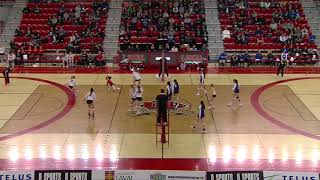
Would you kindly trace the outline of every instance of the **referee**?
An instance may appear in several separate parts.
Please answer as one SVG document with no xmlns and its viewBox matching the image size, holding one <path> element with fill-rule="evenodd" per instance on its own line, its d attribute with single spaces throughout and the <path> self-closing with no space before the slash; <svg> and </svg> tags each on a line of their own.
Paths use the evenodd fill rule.
<svg viewBox="0 0 320 180">
<path fill-rule="evenodd" d="M 5 81 L 5 85 L 11 84 L 10 83 L 10 79 L 9 74 L 11 70 L 10 67 L 6 67 L 8 68 L 5 68 L 3 72 L 2 71 Z"/>
<path fill-rule="evenodd" d="M 281 77 L 283 77 L 285 68 L 286 67 L 286 63 L 285 62 L 281 60 L 279 65 L 278 68 L 277 73 L 277 77 L 281 72 Z"/>
<path fill-rule="evenodd" d="M 157 118 L 157 124 L 159 124 L 163 122 L 165 125 L 167 122 L 167 111 L 168 97 L 165 93 L 164 89 L 161 89 L 160 94 L 156 97 L 158 113 Z"/>
</svg>

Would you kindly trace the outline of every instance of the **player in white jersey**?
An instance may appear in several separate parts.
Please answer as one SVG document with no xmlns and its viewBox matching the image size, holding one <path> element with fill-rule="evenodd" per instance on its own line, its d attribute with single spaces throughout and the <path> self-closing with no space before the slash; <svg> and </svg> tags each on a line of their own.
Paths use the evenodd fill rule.
<svg viewBox="0 0 320 180">
<path fill-rule="evenodd" d="M 88 106 L 88 116 L 90 117 L 94 117 L 95 115 L 95 108 L 94 103 L 96 100 L 96 95 L 93 88 L 91 88 L 89 92 L 86 94 L 84 98 Z"/>
<path fill-rule="evenodd" d="M 129 95 L 131 99 L 130 104 L 128 111 L 131 112 L 136 111 L 137 107 L 136 109 L 136 89 L 137 89 L 135 85 L 131 85 L 131 88 L 129 92 Z"/>
<path fill-rule="evenodd" d="M 140 86 L 141 84 L 141 77 L 139 73 L 139 69 L 135 68 L 131 68 L 130 70 L 132 71 L 133 75 L 133 83 L 136 85 Z"/>
<path fill-rule="evenodd" d="M 200 95 L 201 89 L 206 95 L 207 91 L 205 89 L 205 70 L 204 68 L 200 68 L 200 78 L 198 90 L 196 94 L 198 96 Z"/>
<path fill-rule="evenodd" d="M 235 79 L 233 81 L 233 89 L 232 87 L 233 92 L 233 96 L 231 102 L 227 105 L 231 107 L 235 105 L 238 107 L 242 107 L 242 105 L 240 101 L 240 95 L 239 97 L 240 91 L 240 87 L 238 83 L 238 81 L 239 80 Z"/>
<path fill-rule="evenodd" d="M 214 101 L 215 97 L 216 99 L 216 91 L 213 84 L 210 84 L 210 87 L 212 92 L 211 97 L 207 97 L 209 98 L 210 107 L 209 105 L 208 109 L 214 109 L 215 108 Z"/>
</svg>

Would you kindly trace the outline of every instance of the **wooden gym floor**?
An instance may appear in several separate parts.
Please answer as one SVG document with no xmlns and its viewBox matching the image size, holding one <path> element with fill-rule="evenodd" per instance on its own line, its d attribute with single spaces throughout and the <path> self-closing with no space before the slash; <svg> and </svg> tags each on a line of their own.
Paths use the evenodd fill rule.
<svg viewBox="0 0 320 180">
<path fill-rule="evenodd" d="M 306 79 L 317 75 L 299 75 L 291 74 L 282 79 L 270 74 L 251 75 L 239 74 L 207 74 L 206 85 L 214 83 L 217 93 L 217 97 L 214 102 L 216 108 L 212 110 L 206 110 L 206 121 L 207 131 L 204 135 L 199 128 L 194 130 L 190 127 L 196 119 L 196 113 L 200 100 L 204 100 L 208 107 L 208 97 L 203 94 L 199 96 L 195 95 L 199 79 L 197 74 L 173 74 L 171 79 L 176 78 L 181 86 L 180 101 L 191 106 L 190 110 L 181 115 L 170 114 L 170 128 L 169 143 L 162 152 L 161 145 L 156 143 L 156 137 L 155 114 L 136 116 L 128 112 L 129 102 L 129 90 L 132 79 L 131 74 L 113 74 L 112 79 L 122 89 L 116 93 L 105 88 L 105 74 L 76 74 L 78 86 L 74 104 L 72 99 L 73 95 L 67 88 L 63 88 L 71 74 L 13 74 L 24 78 L 12 78 L 10 86 L 0 85 L 0 153 L 1 169 L 27 169 L 37 166 L 13 166 L 17 163 L 28 160 L 38 162 L 39 159 L 53 159 L 65 162 L 77 161 L 76 165 L 64 164 L 64 167 L 74 167 L 79 168 L 83 165 L 81 160 L 108 160 L 119 161 L 126 158 L 135 159 L 169 158 L 180 159 L 206 159 L 210 164 L 222 161 L 226 163 L 234 161 L 240 162 L 255 161 L 261 162 L 257 168 L 264 169 L 271 169 L 279 161 L 305 163 L 299 167 L 305 170 L 318 170 L 318 158 L 320 158 L 320 104 L 320 78 Z M 145 101 L 153 101 L 163 85 L 153 74 L 142 74 L 142 80 Z M 241 89 L 241 100 L 244 106 L 236 111 L 227 106 L 232 94 L 232 82 L 234 78 L 238 79 Z M 91 87 L 95 89 L 97 96 L 95 120 L 87 117 L 87 107 L 83 97 Z M 292 165 L 285 165 L 281 170 L 292 170 Z M 228 167 L 216 166 L 221 169 L 232 169 L 232 165 Z M 111 165 L 106 163 L 102 167 L 110 169 Z M 97 168 L 97 164 L 86 167 Z M 48 165 L 44 168 L 57 168 Z M 132 165 L 131 169 L 140 167 Z M 267 85 L 279 81 L 279 83 Z M 246 167 L 245 163 L 240 167 Z M 120 164 L 117 168 L 123 168 Z"/>
</svg>

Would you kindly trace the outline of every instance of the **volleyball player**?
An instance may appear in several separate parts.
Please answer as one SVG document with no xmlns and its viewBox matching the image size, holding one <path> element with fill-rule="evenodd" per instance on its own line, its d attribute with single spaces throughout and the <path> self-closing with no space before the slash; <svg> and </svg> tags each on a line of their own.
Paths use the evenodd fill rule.
<svg viewBox="0 0 320 180">
<path fill-rule="evenodd" d="M 213 84 L 210 84 L 210 87 L 212 92 L 212 96 L 211 96 L 209 101 L 210 105 L 208 108 L 209 109 L 214 109 L 215 107 L 214 102 L 213 104 L 215 97 L 216 99 L 216 91 Z"/>
<path fill-rule="evenodd" d="M 131 99 L 130 106 L 128 111 L 131 112 L 136 110 L 136 87 L 135 85 L 131 85 L 131 88 L 129 94 Z"/>
<path fill-rule="evenodd" d="M 179 101 L 179 97 L 180 87 L 178 82 L 175 78 L 173 81 L 173 93 L 174 101 L 177 102 Z"/>
<path fill-rule="evenodd" d="M 172 89 L 173 89 L 170 81 L 168 81 L 167 84 L 167 95 L 169 100 L 173 99 L 172 98 L 172 93 L 173 95 Z"/>
<path fill-rule="evenodd" d="M 233 92 L 233 96 L 231 102 L 227 105 L 231 107 L 231 106 L 236 105 L 239 107 L 243 106 L 242 105 L 240 101 L 240 95 L 239 97 L 240 91 L 240 87 L 238 83 L 238 81 L 239 80 L 235 79 L 233 81 L 233 89 L 232 87 Z"/>
<path fill-rule="evenodd" d="M 198 108 L 198 118 L 196 122 L 192 127 L 194 130 L 196 127 L 197 126 L 203 127 L 202 128 L 203 133 L 205 133 L 205 124 L 204 120 L 205 116 L 205 106 L 203 101 L 200 101 L 200 104 Z"/>
<path fill-rule="evenodd" d="M 95 108 L 94 103 L 96 100 L 96 95 L 93 88 L 92 89 L 91 87 L 90 92 L 88 92 L 85 96 L 85 100 L 88 106 L 88 116 L 90 117 L 94 117 L 95 115 Z"/>
<path fill-rule="evenodd" d="M 73 74 L 73 77 L 72 75 L 68 81 L 68 86 L 75 94 L 76 92 L 76 88 L 75 90 L 76 84 L 76 78 Z"/>
<path fill-rule="evenodd" d="M 118 87 L 111 81 L 112 77 L 111 76 L 107 76 L 106 78 L 107 82 L 107 88 L 110 89 L 110 87 L 112 91 L 120 90 L 120 87 Z"/>
<path fill-rule="evenodd" d="M 141 106 L 140 106 L 143 99 L 143 89 L 142 91 L 141 86 L 137 86 L 135 93 L 136 99 L 136 104 L 137 110 L 136 115 L 141 115 Z"/>
<path fill-rule="evenodd" d="M 200 94 L 201 89 L 206 95 L 207 91 L 205 89 L 205 70 L 204 68 L 200 68 L 200 78 L 198 90 L 196 94 L 198 97 Z"/>
<path fill-rule="evenodd" d="M 130 70 L 132 71 L 133 75 L 133 84 L 139 85 L 140 87 L 141 83 L 141 77 L 139 73 L 139 70 L 136 68 L 131 68 Z"/>
</svg>

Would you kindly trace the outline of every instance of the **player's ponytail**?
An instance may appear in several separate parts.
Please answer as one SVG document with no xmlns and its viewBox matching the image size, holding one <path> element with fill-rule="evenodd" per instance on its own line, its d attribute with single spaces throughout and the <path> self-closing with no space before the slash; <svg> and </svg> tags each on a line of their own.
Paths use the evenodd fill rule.
<svg viewBox="0 0 320 180">
<path fill-rule="evenodd" d="M 202 108 L 205 109 L 205 106 L 203 101 L 200 102 Z"/>
<path fill-rule="evenodd" d="M 92 87 L 90 90 L 90 97 L 94 91 L 94 89 Z"/>
</svg>

